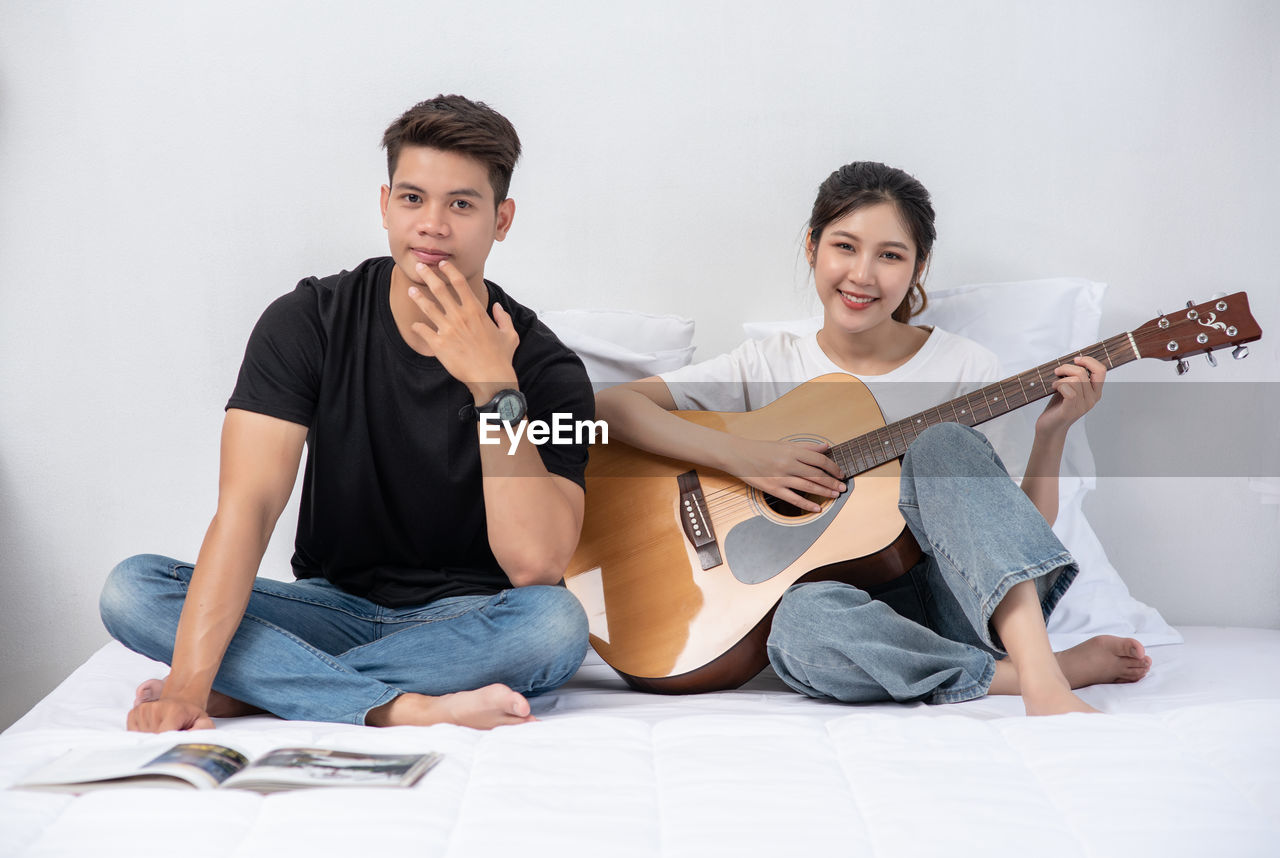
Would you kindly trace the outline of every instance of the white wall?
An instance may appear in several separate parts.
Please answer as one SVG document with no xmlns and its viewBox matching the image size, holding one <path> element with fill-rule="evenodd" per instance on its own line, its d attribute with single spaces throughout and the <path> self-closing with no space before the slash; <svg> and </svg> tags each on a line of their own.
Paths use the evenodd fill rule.
<svg viewBox="0 0 1280 858">
<path fill-rule="evenodd" d="M 1258 2 L 890 2 L 569 4 L 380 2 L 48 2 L 7 2 L 0 28 L 0 720 L 5 726 L 106 639 L 95 610 L 100 583 L 116 560 L 146 550 L 193 558 L 215 504 L 218 428 L 247 334 L 264 305 L 306 274 L 328 274 L 386 250 L 375 206 L 385 164 L 377 143 L 386 124 L 413 102 L 443 91 L 484 99 L 513 119 L 527 150 L 512 187 L 519 211 L 511 237 L 494 252 L 488 274 L 535 308 L 602 306 L 687 314 L 696 319 L 702 358 L 735 344 L 742 320 L 795 317 L 811 311 L 797 244 L 816 186 L 834 167 L 854 159 L 881 159 L 912 170 L 935 194 L 940 232 L 932 285 L 1076 274 L 1111 283 L 1102 332 L 1118 333 L 1192 296 L 1246 288 L 1269 337 L 1216 377 L 1255 383 L 1250 415 L 1190 415 L 1189 444 L 1230 444 L 1236 420 L 1280 424 L 1273 395 L 1280 377 L 1277 225 L 1280 5 Z M 1278 510 L 1248 488 L 1249 470 L 1227 469 L 1200 479 L 1104 476 L 1086 508 L 1130 587 L 1174 622 L 1280 626 Z M 1147 361 L 1126 370 L 1128 380 L 1171 377 L 1170 366 Z M 270 575 L 286 575 L 288 524 L 269 555 Z M 1119 434 L 1102 460 L 1122 462 L 1129 439 Z M 1103 407 L 1124 399 L 1117 382 Z"/>
</svg>

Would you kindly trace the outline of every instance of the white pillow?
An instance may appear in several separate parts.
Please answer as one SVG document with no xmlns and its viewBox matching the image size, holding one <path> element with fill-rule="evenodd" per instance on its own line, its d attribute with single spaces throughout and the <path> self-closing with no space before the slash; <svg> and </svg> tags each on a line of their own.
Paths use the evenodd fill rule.
<svg viewBox="0 0 1280 858">
<path fill-rule="evenodd" d="M 679 316 L 650 314 L 621 310 L 560 310 L 542 312 L 538 316 L 564 343 L 581 357 L 596 390 L 682 367 L 692 361 L 694 321 Z"/>
<path fill-rule="evenodd" d="M 1097 342 L 1104 285 L 1076 277 L 1032 281 L 969 285 L 928 292 L 928 309 L 912 322 L 935 326 L 973 339 L 994 352 L 1009 376 Z M 1100 633 L 1137 637 L 1145 646 L 1182 642 L 1182 638 L 1154 609 L 1133 598 L 1110 562 L 1082 510 L 1083 498 L 1096 485 L 1094 463 L 1083 421 L 1071 429 L 1064 454 L 1058 517 L 1053 530 L 1079 563 L 1080 573 L 1052 613 L 1047 627 L 1055 650 L 1061 650 Z M 1010 469 L 1021 469 L 1029 452 L 1035 419 L 1043 408 L 1034 403 L 1006 417 L 1003 432 L 1009 442 L 1000 451 Z M 761 338 L 783 330 L 805 335 L 821 328 L 821 316 L 787 322 L 743 324 L 748 337 Z"/>
</svg>

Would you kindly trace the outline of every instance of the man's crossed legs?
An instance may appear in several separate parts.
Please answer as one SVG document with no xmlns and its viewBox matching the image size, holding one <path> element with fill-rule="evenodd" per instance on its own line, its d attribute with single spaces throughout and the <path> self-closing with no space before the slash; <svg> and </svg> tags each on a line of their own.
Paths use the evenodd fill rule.
<svg viewBox="0 0 1280 858">
<path fill-rule="evenodd" d="M 587 620 L 579 602 L 563 587 L 534 586 L 505 590 L 495 595 L 448 597 L 424 607 L 390 609 L 345 592 L 320 578 L 287 582 L 257 578 L 244 617 L 227 650 L 214 683 L 210 715 L 244 714 L 258 708 L 287 719 L 381 725 L 447 723 L 487 727 L 530 720 L 527 698 L 552 690 L 567 681 L 581 664 L 587 645 Z M 175 633 L 194 566 L 157 555 L 142 555 L 125 560 L 111 572 L 101 598 L 101 614 L 108 631 L 127 647 L 156 660 L 171 664 Z M 159 694 L 154 681 L 139 688 L 140 701 Z"/>
</svg>

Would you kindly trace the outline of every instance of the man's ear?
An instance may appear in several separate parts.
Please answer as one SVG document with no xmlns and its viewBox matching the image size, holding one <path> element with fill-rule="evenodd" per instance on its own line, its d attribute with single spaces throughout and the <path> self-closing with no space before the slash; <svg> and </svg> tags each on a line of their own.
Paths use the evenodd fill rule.
<svg viewBox="0 0 1280 858">
<path fill-rule="evenodd" d="M 498 206 L 495 227 L 495 239 L 498 241 L 503 241 L 512 224 L 515 212 L 515 203 L 513 199 L 507 198 L 502 201 Z"/>
<path fill-rule="evenodd" d="M 382 185 L 380 193 L 380 208 L 382 220 L 382 225 L 384 229 L 388 228 L 387 218 L 390 190 L 389 185 Z"/>
</svg>

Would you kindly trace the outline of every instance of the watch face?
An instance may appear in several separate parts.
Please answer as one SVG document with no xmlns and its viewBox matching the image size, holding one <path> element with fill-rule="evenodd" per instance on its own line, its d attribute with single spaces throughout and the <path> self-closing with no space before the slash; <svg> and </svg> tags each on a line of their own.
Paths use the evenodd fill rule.
<svg viewBox="0 0 1280 858">
<path fill-rule="evenodd" d="M 512 392 L 501 397 L 497 403 L 497 411 L 502 421 L 507 422 L 512 422 L 516 420 L 521 416 L 522 406 L 519 397 Z"/>
</svg>

